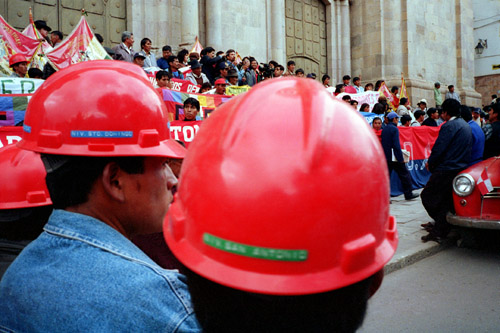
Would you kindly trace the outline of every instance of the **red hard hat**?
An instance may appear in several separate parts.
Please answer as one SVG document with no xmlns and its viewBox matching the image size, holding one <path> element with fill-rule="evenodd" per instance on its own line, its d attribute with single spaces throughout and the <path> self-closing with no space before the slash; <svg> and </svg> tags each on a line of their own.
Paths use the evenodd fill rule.
<svg viewBox="0 0 500 333">
<path fill-rule="evenodd" d="M 45 179 L 46 174 L 44 166 L 40 158 L 39 154 L 33 152 L 20 149 L 14 145 L 8 145 L 0 149 L 0 183 L 2 187 L 0 194 L 0 209 L 12 209 L 33 207 L 51 205 L 52 203 L 46 186 Z"/>
<path fill-rule="evenodd" d="M 24 62 L 28 62 L 27 58 L 23 55 L 19 53 L 15 53 L 17 54 L 12 55 L 9 60 L 9 66 L 11 67 L 16 64 L 19 63 Z"/>
<path fill-rule="evenodd" d="M 333 99 L 318 81 L 297 78 L 283 78 L 265 82 L 218 108 L 203 124 L 184 159 L 179 190 L 164 223 L 165 239 L 176 257 L 191 270 L 212 281 L 232 288 L 265 294 L 284 295 L 313 294 L 337 289 L 365 279 L 383 268 L 395 252 L 398 241 L 395 219 L 389 215 L 389 180 L 386 162 L 379 142 L 365 120 L 344 103 Z"/>
<path fill-rule="evenodd" d="M 24 137 L 18 144 L 21 148 L 48 154 L 90 156 L 164 156 L 183 159 L 186 149 L 170 138 L 166 106 L 147 78 L 143 70 L 135 64 L 119 61 L 102 60 L 84 62 L 70 66 L 54 74 L 35 92 L 28 105 L 24 122 Z"/>
</svg>

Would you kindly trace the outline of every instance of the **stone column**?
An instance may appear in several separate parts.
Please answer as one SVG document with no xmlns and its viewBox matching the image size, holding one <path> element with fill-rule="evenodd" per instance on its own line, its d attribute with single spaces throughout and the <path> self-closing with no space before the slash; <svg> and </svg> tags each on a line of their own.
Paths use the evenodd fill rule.
<svg viewBox="0 0 500 333">
<path fill-rule="evenodd" d="M 350 23 L 349 0 L 340 0 L 340 8 L 339 15 L 341 27 L 340 34 L 341 32 L 341 43 L 340 64 L 339 68 L 341 72 L 339 76 L 341 80 L 342 76 L 348 74 L 352 76 L 351 71 L 351 46 L 350 39 L 351 41 L 350 27 Z"/>
<path fill-rule="evenodd" d="M 206 0 L 206 27 L 207 25 L 206 34 L 206 45 L 203 46 L 207 47 L 210 46 L 217 50 L 222 47 L 222 34 L 223 34 L 221 26 L 222 15 L 222 7 L 221 0 Z"/>
<path fill-rule="evenodd" d="M 196 36 L 198 36 L 199 32 L 199 19 L 198 4 L 198 0 L 182 0 L 181 3 L 181 42 L 179 46 L 182 48 L 184 47 L 188 47 L 194 44 Z"/>
<path fill-rule="evenodd" d="M 285 0 L 272 0 L 271 3 L 271 58 L 286 67 L 286 55 L 285 42 L 286 38 L 285 23 Z"/>
</svg>

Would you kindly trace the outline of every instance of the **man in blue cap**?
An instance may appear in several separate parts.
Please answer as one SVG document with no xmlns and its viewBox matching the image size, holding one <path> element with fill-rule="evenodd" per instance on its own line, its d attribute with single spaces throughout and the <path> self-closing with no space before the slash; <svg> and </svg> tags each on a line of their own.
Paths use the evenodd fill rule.
<svg viewBox="0 0 500 333">
<path fill-rule="evenodd" d="M 381 134 L 382 146 L 385 154 L 390 176 L 393 169 L 397 174 L 401 181 L 406 201 L 407 200 L 411 200 L 416 198 L 420 195 L 412 193 L 412 185 L 410 176 L 405 164 L 402 151 L 400 146 L 399 131 L 397 127 L 399 116 L 394 112 L 390 112 L 387 116 L 389 121 L 387 126 L 384 127 Z"/>
</svg>

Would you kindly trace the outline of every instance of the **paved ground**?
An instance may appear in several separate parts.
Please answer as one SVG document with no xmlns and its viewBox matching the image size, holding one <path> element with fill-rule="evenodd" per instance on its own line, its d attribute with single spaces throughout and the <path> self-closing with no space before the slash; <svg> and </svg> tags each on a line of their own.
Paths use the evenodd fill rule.
<svg viewBox="0 0 500 333">
<path fill-rule="evenodd" d="M 432 221 L 422 205 L 420 197 L 409 201 L 405 200 L 403 195 L 400 196 L 391 198 L 390 213 L 396 217 L 397 225 L 399 236 L 399 244 L 396 253 L 389 263 L 385 267 L 386 274 L 402 268 L 431 255 L 449 246 L 452 242 L 445 243 L 442 245 L 432 241 L 431 242 L 423 243 L 420 238 L 428 233 L 420 228 L 420 224 Z M 422 190 L 418 190 L 413 193 L 421 193 Z"/>
</svg>

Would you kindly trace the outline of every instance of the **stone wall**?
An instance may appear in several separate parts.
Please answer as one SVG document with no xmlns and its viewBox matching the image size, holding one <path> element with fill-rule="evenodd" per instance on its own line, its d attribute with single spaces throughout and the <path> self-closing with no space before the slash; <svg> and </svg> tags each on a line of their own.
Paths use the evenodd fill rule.
<svg viewBox="0 0 500 333">
<path fill-rule="evenodd" d="M 491 75 L 476 77 L 475 80 L 475 84 L 476 90 L 480 93 L 482 97 L 481 102 L 482 106 L 489 105 L 491 102 L 491 95 L 496 94 L 498 97 L 500 89 L 500 73 L 495 75 Z"/>
</svg>

